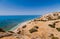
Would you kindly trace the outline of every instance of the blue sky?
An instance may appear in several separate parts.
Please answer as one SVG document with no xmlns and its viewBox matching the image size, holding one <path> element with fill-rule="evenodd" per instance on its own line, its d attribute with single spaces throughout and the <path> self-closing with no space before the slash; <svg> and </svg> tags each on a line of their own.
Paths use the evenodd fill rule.
<svg viewBox="0 0 60 39">
<path fill-rule="evenodd" d="M 52 12 L 60 12 L 60 0 L 0 0 L 0 15 L 41 15 Z"/>
</svg>

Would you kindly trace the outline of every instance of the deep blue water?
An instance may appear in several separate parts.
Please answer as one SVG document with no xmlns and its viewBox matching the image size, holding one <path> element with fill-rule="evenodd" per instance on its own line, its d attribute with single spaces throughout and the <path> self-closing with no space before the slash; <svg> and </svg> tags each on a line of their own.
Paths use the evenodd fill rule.
<svg viewBox="0 0 60 39">
<path fill-rule="evenodd" d="M 25 21 L 29 20 L 40 17 L 40 15 L 21 15 L 19 16 L 0 16 L 0 28 L 3 28 L 5 30 L 9 30 L 20 23 Z"/>
</svg>

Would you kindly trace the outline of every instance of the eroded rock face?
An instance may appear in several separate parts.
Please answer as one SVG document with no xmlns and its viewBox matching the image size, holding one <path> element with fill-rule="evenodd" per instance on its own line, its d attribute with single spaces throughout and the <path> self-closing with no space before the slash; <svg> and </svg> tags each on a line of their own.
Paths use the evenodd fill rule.
<svg viewBox="0 0 60 39">
<path fill-rule="evenodd" d="M 41 20 L 44 20 L 44 19 L 46 20 L 49 21 L 49 20 L 57 20 L 57 19 L 60 19 L 60 12 L 53 13 L 45 15 L 45 16 L 41 17 Z M 42 19 L 43 18 L 43 19 Z"/>
<path fill-rule="evenodd" d="M 60 19 L 60 12 L 54 12 L 56 13 L 51 13 L 44 15 L 40 18 L 36 19 L 38 20 L 43 21 L 48 21 Z"/>
<path fill-rule="evenodd" d="M 60 39 L 60 12 L 54 12 L 56 13 L 52 13 L 45 15 L 44 15 L 40 18 L 35 19 L 30 22 L 29 22 L 26 24 L 22 26 L 20 25 L 22 27 L 17 28 L 16 31 L 18 32 L 15 32 L 9 31 L 9 33 L 8 35 L 8 36 L 1 37 L 0 39 Z M 13 34 L 11 35 L 9 35 L 9 34 Z M 7 32 L 6 31 L 6 33 L 7 33 Z M 0 33 L 0 35 L 1 35 L 1 34 Z"/>
</svg>

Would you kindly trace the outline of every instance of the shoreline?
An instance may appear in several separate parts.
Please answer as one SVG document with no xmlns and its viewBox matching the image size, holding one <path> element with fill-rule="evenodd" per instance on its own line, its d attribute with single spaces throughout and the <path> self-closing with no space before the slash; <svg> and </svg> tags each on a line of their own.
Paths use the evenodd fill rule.
<svg viewBox="0 0 60 39">
<path fill-rule="evenodd" d="M 18 25 L 8 31 L 18 32 L 17 31 L 17 29 L 26 24 L 34 20 L 35 19 L 40 18 L 39 17 L 29 20 L 19 23 Z"/>
<path fill-rule="evenodd" d="M 26 24 L 32 21 L 33 20 L 35 19 L 33 19 L 31 20 L 25 21 L 21 23 L 18 24 L 18 25 L 8 31 L 10 31 L 17 32 L 17 29 Z"/>
<path fill-rule="evenodd" d="M 15 30 L 13 30 L 13 32 L 17 32 L 17 29 L 21 27 L 22 26 L 23 26 L 32 21 L 33 20 L 29 20 L 24 22 L 23 22 L 17 26 Z"/>
</svg>

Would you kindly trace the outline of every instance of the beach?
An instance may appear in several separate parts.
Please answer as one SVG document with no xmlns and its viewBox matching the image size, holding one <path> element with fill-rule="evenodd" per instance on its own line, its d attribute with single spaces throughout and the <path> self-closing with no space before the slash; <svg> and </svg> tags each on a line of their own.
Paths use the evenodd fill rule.
<svg viewBox="0 0 60 39">
<path fill-rule="evenodd" d="M 18 24 L 18 25 L 9 30 L 10 31 L 17 32 L 17 29 L 21 27 L 34 20 L 35 19 L 39 18 L 40 17 L 36 17 L 36 18 L 29 20 L 23 22 Z"/>
<path fill-rule="evenodd" d="M 18 25 L 8 31 L 18 32 L 17 31 L 17 29 L 23 26 L 24 25 L 25 25 L 33 20 L 29 20 L 24 22 L 18 24 Z"/>
</svg>

